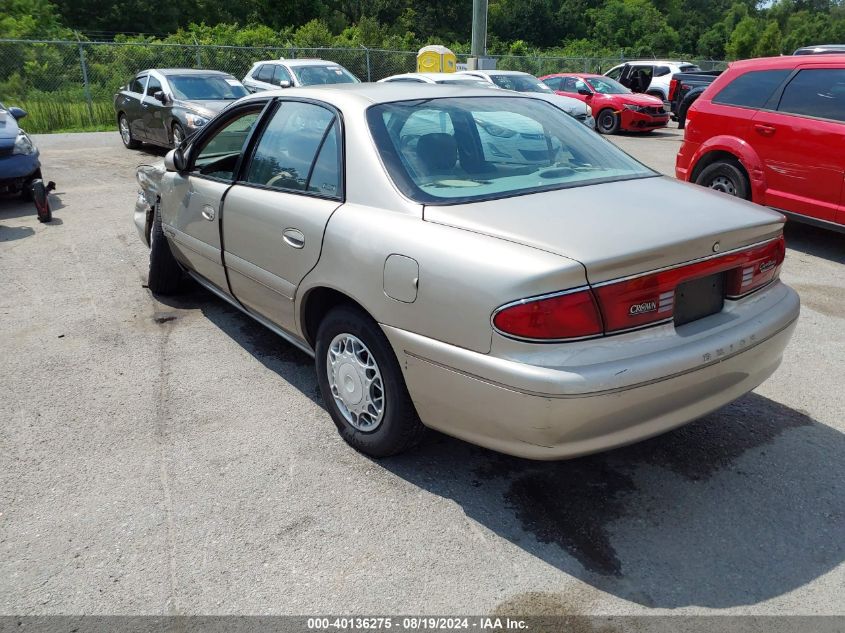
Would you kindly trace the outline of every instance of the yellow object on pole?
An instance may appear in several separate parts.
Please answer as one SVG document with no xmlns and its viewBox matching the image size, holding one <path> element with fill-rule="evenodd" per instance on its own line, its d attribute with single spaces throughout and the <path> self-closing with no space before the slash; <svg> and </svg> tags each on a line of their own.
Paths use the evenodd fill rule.
<svg viewBox="0 0 845 633">
<path fill-rule="evenodd" d="M 422 48 L 418 51 L 417 60 L 417 72 L 444 72 L 448 73 L 456 71 L 456 56 L 451 50 L 444 46 L 438 45 L 430 45 Z"/>
</svg>

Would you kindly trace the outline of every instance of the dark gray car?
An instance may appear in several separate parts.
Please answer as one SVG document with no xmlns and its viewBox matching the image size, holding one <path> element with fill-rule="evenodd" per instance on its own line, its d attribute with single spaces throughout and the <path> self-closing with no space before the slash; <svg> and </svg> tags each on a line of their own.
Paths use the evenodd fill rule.
<svg viewBox="0 0 845 633">
<path fill-rule="evenodd" d="M 233 76 L 220 71 L 187 69 L 150 69 L 140 72 L 115 95 L 114 103 L 118 126 L 124 145 L 129 149 L 136 149 L 142 142 L 168 147 L 176 147 L 183 140 L 208 123 L 211 118 L 233 101 L 247 94 L 247 89 Z"/>
</svg>

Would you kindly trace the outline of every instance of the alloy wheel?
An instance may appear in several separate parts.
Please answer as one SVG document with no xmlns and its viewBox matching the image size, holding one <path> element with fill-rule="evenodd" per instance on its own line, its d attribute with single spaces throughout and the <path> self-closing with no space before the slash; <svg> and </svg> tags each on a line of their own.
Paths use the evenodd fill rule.
<svg viewBox="0 0 845 633">
<path fill-rule="evenodd" d="M 128 145 L 131 141 L 131 136 L 129 128 L 128 123 L 125 116 L 121 116 L 119 120 L 119 131 L 124 145 Z"/>
</svg>

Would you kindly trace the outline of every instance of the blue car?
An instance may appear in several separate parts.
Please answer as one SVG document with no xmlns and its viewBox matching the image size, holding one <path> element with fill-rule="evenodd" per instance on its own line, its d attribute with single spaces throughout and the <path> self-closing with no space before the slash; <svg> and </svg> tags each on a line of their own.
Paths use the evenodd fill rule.
<svg viewBox="0 0 845 633">
<path fill-rule="evenodd" d="M 9 193 L 18 193 L 26 200 L 31 200 L 33 195 L 32 181 L 41 178 L 39 151 L 24 130 L 19 127 L 18 121 L 26 116 L 26 112 L 20 108 L 13 107 L 7 108 L 0 102 L 0 194 Z"/>
</svg>

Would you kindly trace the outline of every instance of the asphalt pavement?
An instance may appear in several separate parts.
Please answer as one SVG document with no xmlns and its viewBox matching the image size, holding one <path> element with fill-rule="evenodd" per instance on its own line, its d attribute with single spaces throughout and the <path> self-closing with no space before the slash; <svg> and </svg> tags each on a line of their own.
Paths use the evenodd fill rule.
<svg viewBox="0 0 845 633">
<path fill-rule="evenodd" d="M 160 159 L 162 151 L 126 151 L 113 133 L 38 136 L 46 177 L 57 182 L 52 224 L 38 224 L 33 207 L 10 198 L 0 204 L 0 614 L 411 614 L 559 613 L 564 614 L 843 614 L 845 577 L 845 236 L 799 225 L 787 227 L 788 252 L 782 278 L 800 292 L 803 313 L 780 370 L 754 393 L 680 430 L 619 450 L 565 462 L 539 463 L 510 458 L 432 432 L 420 450 L 377 462 L 352 451 L 339 437 L 322 405 L 311 359 L 200 288 L 178 298 L 158 301 L 145 287 L 148 254 L 132 226 L 136 164 Z M 613 142 L 656 169 L 671 175 L 680 134 L 670 129 L 645 136 L 618 136 Z"/>
</svg>

